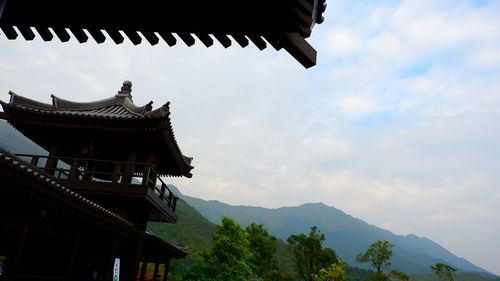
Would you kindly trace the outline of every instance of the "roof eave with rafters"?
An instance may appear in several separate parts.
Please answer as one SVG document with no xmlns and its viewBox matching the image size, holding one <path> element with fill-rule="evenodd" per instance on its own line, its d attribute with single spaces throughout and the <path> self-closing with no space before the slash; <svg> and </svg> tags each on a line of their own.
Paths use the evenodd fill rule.
<svg viewBox="0 0 500 281">
<path fill-rule="evenodd" d="M 226 48 L 232 45 L 233 39 L 242 47 L 246 47 L 251 42 L 262 51 L 269 43 L 277 50 L 284 49 L 305 67 L 308 68 L 316 64 L 316 51 L 306 40 L 311 34 L 314 25 L 323 21 L 323 13 L 326 7 L 325 0 L 241 0 L 236 6 L 232 0 L 208 1 L 204 0 L 182 1 L 147 1 L 115 0 L 103 1 L 91 0 L 83 2 L 77 1 L 52 1 L 0 0 L 0 27 L 7 38 L 12 40 L 18 38 L 18 31 L 25 40 L 33 40 L 36 36 L 32 29 L 33 27 L 44 41 L 51 41 L 56 35 L 63 43 L 71 39 L 70 31 L 80 43 L 87 42 L 89 35 L 98 43 L 103 43 L 107 38 L 103 32 L 104 30 L 113 42 L 120 45 L 124 40 L 124 34 L 134 45 L 141 44 L 143 37 L 152 45 L 158 44 L 161 38 L 170 46 L 176 45 L 178 37 L 188 46 L 194 45 L 196 41 L 195 36 L 206 47 L 212 46 L 215 38 Z"/>
</svg>

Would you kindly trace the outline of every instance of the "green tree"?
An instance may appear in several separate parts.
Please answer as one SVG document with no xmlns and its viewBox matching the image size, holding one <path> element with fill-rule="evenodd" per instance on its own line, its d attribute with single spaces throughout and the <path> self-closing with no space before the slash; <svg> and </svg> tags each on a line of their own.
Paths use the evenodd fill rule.
<svg viewBox="0 0 500 281">
<path fill-rule="evenodd" d="M 408 281 L 410 278 L 410 276 L 402 272 L 395 270 L 390 270 L 388 274 L 388 276 L 391 280 L 392 279 L 403 281 Z"/>
<path fill-rule="evenodd" d="M 277 249 L 276 242 L 277 244 L 277 238 L 269 234 L 267 229 L 261 224 L 252 223 L 246 227 L 244 231 L 248 234 L 248 238 L 250 245 L 250 250 L 253 255 L 250 261 L 255 267 L 255 273 L 257 276 L 265 278 L 271 274 L 271 271 L 278 269 L 276 257 L 275 257 Z"/>
<path fill-rule="evenodd" d="M 433 266 L 431 266 L 431 268 L 434 272 L 441 280 L 446 281 L 454 281 L 454 275 L 453 273 L 458 270 L 457 269 L 445 264 L 441 263 L 437 263 Z"/>
<path fill-rule="evenodd" d="M 184 280 L 188 281 L 225 281 L 229 280 L 236 281 L 247 281 L 254 277 L 253 265 L 249 262 L 252 258 L 252 254 L 249 249 L 250 244 L 247 238 L 247 233 L 233 220 L 224 216 L 221 225 L 216 226 L 216 230 L 212 237 L 213 241 L 212 246 L 206 249 L 200 254 L 202 260 L 189 268 L 184 276 Z"/>
<path fill-rule="evenodd" d="M 312 226 L 308 237 L 305 234 L 291 235 L 287 240 L 292 261 L 297 272 L 305 281 L 313 281 L 313 274 L 317 274 L 320 269 L 338 261 L 336 254 L 331 248 L 323 248 L 322 244 L 326 237 L 314 226 Z"/>
<path fill-rule="evenodd" d="M 346 273 L 345 271 L 346 265 L 342 260 L 338 260 L 337 262 L 319 270 L 318 274 L 313 274 L 313 281 L 346 281 Z"/>
<path fill-rule="evenodd" d="M 391 265 L 390 260 L 392 256 L 393 252 L 391 248 L 395 246 L 386 241 L 377 241 L 369 246 L 369 247 L 365 253 L 360 254 L 355 258 L 359 262 L 370 262 L 372 267 L 375 269 L 375 274 L 374 279 L 379 280 L 385 280 L 389 277 L 383 274 L 383 269 L 389 269 L 390 265 Z"/>
</svg>

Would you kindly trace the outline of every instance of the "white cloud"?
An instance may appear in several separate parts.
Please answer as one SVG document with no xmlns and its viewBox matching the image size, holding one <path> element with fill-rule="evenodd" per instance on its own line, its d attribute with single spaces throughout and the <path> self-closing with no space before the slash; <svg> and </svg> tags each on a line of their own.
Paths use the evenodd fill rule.
<svg viewBox="0 0 500 281">
<path fill-rule="evenodd" d="M 342 112 L 346 113 L 347 114 L 359 114 L 361 115 L 369 113 L 375 110 L 376 106 L 373 101 L 368 98 L 364 97 L 354 96 L 350 96 L 345 98 L 340 102 Z"/>
<path fill-rule="evenodd" d="M 355 54 L 361 47 L 361 42 L 351 30 L 343 28 L 345 29 L 334 29 L 329 31 L 327 35 L 327 45 L 329 48 L 330 54 L 334 57 L 346 57 Z"/>
</svg>

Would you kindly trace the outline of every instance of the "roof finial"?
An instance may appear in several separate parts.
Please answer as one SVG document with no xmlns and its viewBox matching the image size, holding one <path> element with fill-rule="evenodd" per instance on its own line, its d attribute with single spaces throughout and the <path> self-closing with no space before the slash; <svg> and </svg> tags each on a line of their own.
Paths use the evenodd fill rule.
<svg viewBox="0 0 500 281">
<path fill-rule="evenodd" d="M 132 98 L 131 94 L 132 88 L 132 82 L 128 80 L 127 80 L 125 81 L 124 81 L 120 91 L 118 92 L 117 96 L 122 96 L 129 97 L 131 100 Z"/>
<path fill-rule="evenodd" d="M 131 92 L 132 82 L 128 80 L 127 80 L 123 82 L 123 85 L 121 89 L 123 91 L 127 91 Z"/>
</svg>

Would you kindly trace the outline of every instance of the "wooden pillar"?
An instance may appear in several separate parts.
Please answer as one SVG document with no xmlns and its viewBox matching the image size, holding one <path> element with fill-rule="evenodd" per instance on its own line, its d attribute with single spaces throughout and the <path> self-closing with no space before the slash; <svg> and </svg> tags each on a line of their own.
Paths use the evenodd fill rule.
<svg viewBox="0 0 500 281">
<path fill-rule="evenodd" d="M 70 180 L 78 180 L 78 173 L 77 175 L 78 169 L 78 161 L 77 159 L 73 159 L 70 169 L 69 175 L 68 178 Z"/>
<path fill-rule="evenodd" d="M 76 237 L 73 247 L 72 253 L 70 259 L 68 266 L 67 275 L 66 280 L 71 281 L 76 260 L 80 245 L 81 238 L 81 234 L 78 234 Z"/>
<path fill-rule="evenodd" d="M 25 221 L 22 225 L 19 234 L 19 238 L 17 242 L 14 255 L 7 273 L 7 279 L 5 280 L 11 281 L 9 280 L 14 280 L 17 274 L 17 272 L 20 260 L 24 250 L 24 247 L 29 229 L 30 225 L 30 221 Z"/>
<path fill-rule="evenodd" d="M 150 173 L 151 169 L 150 166 L 146 166 L 144 167 L 143 176 L 142 185 L 147 186 L 149 186 L 149 181 Z"/>
<path fill-rule="evenodd" d="M 57 157 L 57 144 L 56 146 L 55 144 L 50 147 L 49 152 L 48 158 L 45 167 L 45 171 L 50 174 L 53 175 L 54 175 L 55 169 L 56 169 L 58 160 L 54 157 Z"/>
<path fill-rule="evenodd" d="M 121 165 L 119 162 L 116 162 L 114 166 L 112 178 L 112 183 L 117 183 L 120 177 Z"/>
<path fill-rule="evenodd" d="M 144 261 L 143 259 L 141 269 L 140 276 L 139 280 L 142 281 L 143 281 L 146 274 L 147 267 L 148 263 L 145 259 Z"/>
<path fill-rule="evenodd" d="M 119 244 L 119 240 L 118 239 L 114 239 L 111 246 L 106 266 L 104 274 L 105 280 L 113 280 L 113 273 L 115 258 L 117 257 L 117 253 Z"/>
<path fill-rule="evenodd" d="M 126 184 L 130 184 L 132 180 L 134 169 L 134 164 L 127 164 L 126 166 L 125 164 L 123 175 L 121 182 L 122 183 Z M 137 151 L 133 150 L 129 152 L 126 162 L 135 163 L 136 159 L 136 152 Z"/>
<path fill-rule="evenodd" d="M 161 265 L 157 262 L 155 262 L 155 264 L 153 274 L 153 279 L 156 281 L 160 281 L 156 279 L 156 277 L 158 273 L 159 269 L 159 265 Z"/>
<path fill-rule="evenodd" d="M 167 261 L 164 266 L 165 266 L 164 271 L 163 281 L 167 281 L 168 279 L 169 265 L 170 259 L 168 260 Z"/>
<path fill-rule="evenodd" d="M 132 278 L 128 281 L 135 281 L 137 277 L 138 273 L 139 266 L 140 260 L 143 250 L 143 242 L 145 234 L 141 233 L 142 234 L 139 234 L 137 239 L 136 242 L 136 249 L 134 257 L 131 260 L 131 267 L 130 278 Z"/>
</svg>

